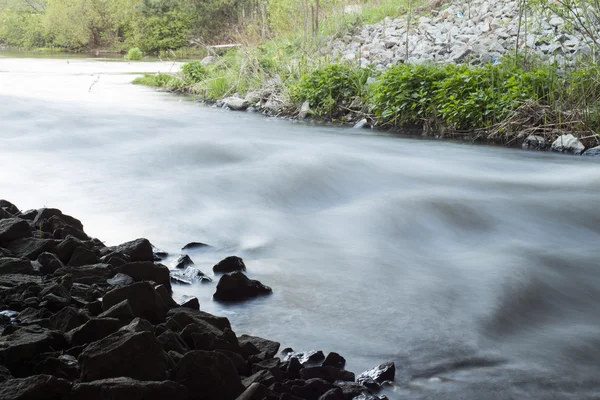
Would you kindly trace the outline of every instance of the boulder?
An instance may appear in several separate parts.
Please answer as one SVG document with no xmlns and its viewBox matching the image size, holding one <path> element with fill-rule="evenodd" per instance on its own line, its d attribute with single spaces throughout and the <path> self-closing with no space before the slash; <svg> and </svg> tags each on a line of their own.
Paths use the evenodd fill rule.
<svg viewBox="0 0 600 400">
<path fill-rule="evenodd" d="M 83 241 L 72 236 L 68 236 L 68 237 L 61 241 L 57 244 L 55 250 L 50 252 L 56 253 L 55 254 L 63 264 L 67 264 L 71 258 L 76 248 L 83 247 L 87 247 Z"/>
<path fill-rule="evenodd" d="M 64 214 L 60 210 L 52 208 L 42 208 L 37 211 L 37 215 L 33 221 L 33 226 L 40 226 L 44 220 L 49 220 L 53 219 L 56 221 L 60 221 L 61 225 L 67 225 L 72 227 L 80 231 L 84 230 L 83 224 L 77 219 L 71 216 Z"/>
<path fill-rule="evenodd" d="M 53 252 L 57 245 L 58 241 L 51 239 L 23 238 L 22 239 L 18 239 L 4 245 L 4 247 L 16 256 L 32 260 L 36 260 L 39 255 L 44 252 Z"/>
<path fill-rule="evenodd" d="M 50 375 L 71 381 L 78 379 L 80 375 L 78 364 L 76 358 L 67 354 L 56 357 L 49 357 L 44 359 L 34 367 L 34 375 Z"/>
<path fill-rule="evenodd" d="M 167 308 L 162 299 L 151 284 L 147 282 L 138 282 L 122 288 L 116 288 L 106 293 L 102 299 L 102 307 L 105 312 L 115 305 L 125 300 L 128 300 L 134 316 L 144 318 L 153 323 L 159 323 L 164 322 L 167 311 Z"/>
<path fill-rule="evenodd" d="M 259 383 L 268 387 L 282 380 L 281 377 L 277 377 L 272 371 L 266 370 L 261 370 L 242 380 L 243 387 L 249 387 L 254 384 Z"/>
<path fill-rule="evenodd" d="M 313 378 L 319 378 L 327 381 L 332 383 L 336 381 L 354 381 L 355 377 L 354 373 L 338 368 L 330 366 L 316 366 L 304 368 L 300 371 L 300 375 L 301 379 L 307 380 Z"/>
<path fill-rule="evenodd" d="M 288 352 L 285 359 L 290 359 L 294 358 L 298 359 L 299 363 L 302 365 L 314 365 L 321 364 L 325 359 L 324 353 L 320 350 L 311 350 L 304 352 Z"/>
<path fill-rule="evenodd" d="M 114 275 L 114 268 L 108 264 L 99 263 L 97 264 L 88 265 L 77 267 L 70 267 L 60 268 L 54 272 L 53 276 L 60 276 L 68 274 L 72 275 L 73 282 L 89 285 L 97 284 L 98 285 L 104 285 L 108 279 Z"/>
<path fill-rule="evenodd" d="M 537 135 L 530 135 L 523 141 L 522 146 L 522 148 L 528 150 L 545 150 L 548 148 L 548 144 L 545 139 L 544 137 Z"/>
<path fill-rule="evenodd" d="M 12 203 L 6 200 L 2 199 L 0 199 L 0 209 L 3 209 L 12 214 L 15 215 L 19 214 L 20 212 L 17 206 L 16 206 Z"/>
<path fill-rule="evenodd" d="M 212 247 L 211 246 L 204 243 L 198 242 L 190 242 L 183 247 L 182 250 L 192 250 L 205 249 L 209 249 Z"/>
<path fill-rule="evenodd" d="M 245 359 L 239 354 L 235 352 L 227 350 L 221 349 L 217 349 L 213 351 L 223 354 L 229 358 L 232 362 L 236 368 L 240 376 L 247 376 L 251 374 L 251 372 Z"/>
<path fill-rule="evenodd" d="M 128 275 L 133 278 L 133 280 L 137 282 L 142 281 L 152 281 L 166 286 L 169 292 L 171 291 L 170 276 L 169 269 L 164 265 L 156 263 L 152 262 L 133 262 L 122 265 L 117 268 L 118 272 Z"/>
<path fill-rule="evenodd" d="M 175 323 L 182 329 L 190 323 L 202 323 L 206 322 L 221 331 L 232 328 L 230 322 L 226 317 L 220 317 L 204 312 L 182 307 L 172 309 L 167 312 L 167 319 Z"/>
<path fill-rule="evenodd" d="M 250 343 L 260 351 L 266 353 L 267 358 L 273 358 L 277 353 L 280 347 L 280 343 L 266 339 L 254 336 L 246 335 L 244 334 L 238 338 L 239 345 L 243 347 L 246 343 Z"/>
<path fill-rule="evenodd" d="M 105 281 L 110 285 L 114 287 L 124 287 L 130 285 L 134 282 L 133 278 L 128 275 L 121 273 L 118 273 L 113 277 Z"/>
<path fill-rule="evenodd" d="M 101 318 L 116 318 L 122 321 L 130 321 L 135 318 L 132 310 L 129 304 L 129 300 L 126 299 L 116 304 L 107 310 L 101 313 L 98 317 Z"/>
<path fill-rule="evenodd" d="M 250 105 L 249 102 L 244 99 L 238 98 L 240 97 L 233 97 L 233 96 L 222 99 L 222 101 L 225 107 L 227 107 L 233 111 L 242 111 L 246 109 Z"/>
<path fill-rule="evenodd" d="M 216 291 L 213 296 L 214 299 L 218 301 L 240 301 L 259 296 L 266 295 L 272 293 L 272 289 L 269 287 L 256 280 L 251 280 L 241 272 L 234 272 L 223 275 L 220 279 L 217 285 Z"/>
<path fill-rule="evenodd" d="M 71 389 L 71 385 L 68 381 L 49 375 L 36 375 L 30 377 L 15 379 L 10 379 L 4 382 L 0 386 L 0 399 L 5 400 L 55 400 L 66 399 Z"/>
<path fill-rule="evenodd" d="M 560 135 L 553 143 L 551 147 L 552 151 L 572 154 L 579 155 L 585 150 L 585 146 L 572 134 Z"/>
<path fill-rule="evenodd" d="M 84 311 L 71 307 L 65 307 L 50 317 L 50 324 L 58 330 L 65 332 L 70 331 L 82 325 L 87 322 L 90 318 L 89 314 Z"/>
<path fill-rule="evenodd" d="M 370 394 L 369 390 L 364 386 L 360 384 L 355 382 L 343 381 L 337 381 L 333 383 L 337 387 L 341 389 L 345 399 L 353 399 L 359 396 L 364 395 Z"/>
<path fill-rule="evenodd" d="M 330 390 L 336 388 L 333 384 L 322 379 L 317 378 L 313 378 L 308 380 L 302 385 L 293 385 L 291 389 L 293 394 L 306 399 L 317 399 L 324 394 Z"/>
<path fill-rule="evenodd" d="M 318 398 L 318 400 L 345 400 L 344 395 L 341 389 L 336 387 L 336 388 L 331 389 Z"/>
<path fill-rule="evenodd" d="M 99 263 L 100 261 L 96 255 L 91 251 L 84 246 L 80 246 L 75 249 L 68 263 L 68 266 L 73 267 L 95 264 Z"/>
<path fill-rule="evenodd" d="M 180 255 L 176 261 L 175 262 L 174 268 L 181 269 L 183 269 L 188 266 L 193 265 L 194 265 L 194 263 L 191 258 L 187 255 Z"/>
<path fill-rule="evenodd" d="M 196 350 L 188 352 L 179 362 L 172 373 L 173 379 L 187 387 L 190 394 L 190 400 L 210 400 L 214 399 L 227 400 L 234 400 L 245 390 L 237 371 L 230 359 L 221 353 Z"/>
<path fill-rule="evenodd" d="M 184 271 L 170 271 L 171 282 L 179 284 L 188 284 L 199 283 L 212 282 L 212 279 L 204 274 L 203 272 L 196 268 L 192 266 L 188 266 Z"/>
<path fill-rule="evenodd" d="M 168 352 L 171 351 L 175 351 L 181 354 L 186 354 L 190 349 L 180 336 L 176 333 L 172 331 L 168 330 L 158 336 L 157 340 L 162 344 L 164 351 Z"/>
<path fill-rule="evenodd" d="M 70 331 L 65 335 L 71 346 L 78 346 L 94 342 L 104 338 L 109 335 L 117 331 L 123 325 L 117 318 L 92 318 L 82 325 Z"/>
<path fill-rule="evenodd" d="M 0 383 L 1 383 L 13 378 L 13 377 L 8 369 L 9 368 L 3 367 L 5 366 L 0 365 Z"/>
<path fill-rule="evenodd" d="M 10 334 L 0 337 L 0 363 L 8 367 L 15 376 L 20 376 L 20 369 L 21 365 L 36 358 L 41 353 L 63 349 L 66 343 L 64 336 L 59 332 L 48 329 L 35 325 L 22 327 Z"/>
<path fill-rule="evenodd" d="M 359 375 L 356 380 L 359 384 L 364 380 L 371 379 L 378 383 L 382 383 L 386 381 L 393 381 L 395 377 L 395 366 L 394 362 L 386 362 L 376 367 L 366 371 Z"/>
<path fill-rule="evenodd" d="M 102 379 L 120 377 L 128 377 L 144 381 L 160 381 L 165 379 L 169 361 L 167 354 L 163 351 L 162 346 L 151 332 L 132 332 L 125 330 L 120 330 L 103 339 L 88 345 L 78 358 L 81 368 L 81 381 L 86 382 Z"/>
<path fill-rule="evenodd" d="M 153 247 L 149 241 L 144 238 L 134 240 L 119 245 L 114 248 L 114 251 L 119 252 L 127 256 L 131 262 L 137 262 L 153 262 L 154 260 Z"/>
<path fill-rule="evenodd" d="M 40 272 L 43 274 L 53 274 L 57 270 L 64 267 L 63 263 L 57 258 L 55 254 L 47 252 L 43 252 L 37 257 L 37 261 L 40 265 Z"/>
<path fill-rule="evenodd" d="M 154 333 L 155 328 L 150 322 L 142 318 L 137 317 L 128 324 L 119 329 L 122 331 L 137 332 L 149 332 Z"/>
<path fill-rule="evenodd" d="M 199 300 L 195 297 L 185 298 L 184 300 L 180 305 L 181 307 L 188 308 L 195 310 L 199 310 L 200 308 Z"/>
<path fill-rule="evenodd" d="M 330 352 L 325 359 L 322 364 L 324 366 L 330 366 L 338 368 L 344 368 L 346 362 L 345 358 L 340 355 L 339 354 L 334 352 Z"/>
<path fill-rule="evenodd" d="M 30 260 L 26 259 L 15 258 L 1 257 L 0 260 L 0 274 L 33 274 L 34 270 Z"/>
<path fill-rule="evenodd" d="M 218 273 L 228 273 L 238 271 L 246 271 L 246 267 L 241 257 L 233 256 L 229 256 L 222 260 L 213 267 L 213 272 Z"/>
<path fill-rule="evenodd" d="M 177 383 L 170 381 L 141 381 L 123 377 L 118 377 L 76 384 L 72 390 L 70 400 L 167 400 L 186 400 L 188 397 L 188 392 L 185 387 Z"/>
<path fill-rule="evenodd" d="M 18 218 L 5 218 L 0 220 L 0 244 L 10 242 L 19 239 L 25 238 L 29 238 L 33 236 L 31 228 L 28 222 L 22 219 Z"/>
<path fill-rule="evenodd" d="M 582 155 L 587 156 L 600 156 L 600 146 L 597 146 L 586 150 Z"/>
</svg>

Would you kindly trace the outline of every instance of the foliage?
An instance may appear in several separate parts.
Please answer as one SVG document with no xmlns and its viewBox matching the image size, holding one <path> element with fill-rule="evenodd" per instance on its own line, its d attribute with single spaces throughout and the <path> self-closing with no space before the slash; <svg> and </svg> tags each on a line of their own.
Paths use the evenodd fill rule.
<svg viewBox="0 0 600 400">
<path fill-rule="evenodd" d="M 193 61 L 183 65 L 181 70 L 183 75 L 186 80 L 193 83 L 197 83 L 203 81 L 206 77 L 208 72 L 201 62 L 197 61 Z"/>
<path fill-rule="evenodd" d="M 165 50 L 172 49 L 177 49 L 185 46 L 188 42 L 189 31 L 191 24 L 191 18 L 189 14 L 182 10 L 178 9 L 173 9 L 159 15 L 150 15 L 136 19 L 131 22 L 131 41 L 139 46 L 144 52 L 155 53 Z"/>
<path fill-rule="evenodd" d="M 131 48 L 124 57 L 127 60 L 141 60 L 143 57 L 143 53 L 139 48 L 135 47 L 136 48 Z"/>
<path fill-rule="evenodd" d="M 319 115 L 327 114 L 331 115 L 339 105 L 349 105 L 356 97 L 360 98 L 366 95 L 366 85 L 369 77 L 373 72 L 371 69 L 341 64 L 331 64 L 324 67 L 316 69 L 302 78 L 299 83 L 292 88 L 291 94 L 293 99 L 299 102 L 308 101 L 312 109 Z"/>
</svg>

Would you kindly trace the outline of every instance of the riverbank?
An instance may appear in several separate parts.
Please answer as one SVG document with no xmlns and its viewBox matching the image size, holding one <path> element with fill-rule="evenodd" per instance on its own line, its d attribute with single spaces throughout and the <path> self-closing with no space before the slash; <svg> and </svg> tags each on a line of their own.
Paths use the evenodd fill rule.
<svg viewBox="0 0 600 400">
<path fill-rule="evenodd" d="M 171 297 L 173 277 L 180 265 L 173 271 L 158 262 L 168 255 L 155 249 L 147 239 L 140 239 L 107 248 L 99 239 L 89 237 L 78 219 L 51 208 L 22 211 L 6 200 L 0 200 L 0 398 L 5 399 L 99 399 L 109 397 L 115 400 L 135 398 L 152 399 L 307 399 L 384 399 L 371 393 L 381 391 L 381 384 L 394 380 L 395 368 L 394 363 L 385 363 L 357 377 L 344 369 L 345 359 L 338 354 L 315 351 L 296 352 L 288 348 L 279 353 L 280 343 L 259 337 L 235 334 L 228 319 L 201 311 L 198 298 L 188 297 L 180 305 Z M 216 265 L 213 270 L 221 275 L 214 297 L 219 301 L 241 301 L 264 293 L 265 286 L 245 278 L 246 267 L 241 259 L 228 257 Z M 211 251 L 206 245 L 190 243 L 182 251 L 202 247 Z M 187 276 L 194 267 L 185 262 Z"/>
<path fill-rule="evenodd" d="M 178 74 L 162 74 L 136 79 L 135 83 L 196 95 L 203 101 L 233 110 L 259 111 L 266 115 L 332 122 L 360 127 L 369 127 L 439 138 L 458 138 L 470 141 L 591 155 L 600 153 L 600 69 L 594 61 L 595 48 L 581 32 L 567 29 L 567 21 L 548 11 L 524 9 L 515 1 L 503 1 L 492 4 L 483 0 L 457 2 L 421 10 L 412 19 L 386 19 L 376 24 L 356 27 L 326 38 L 316 38 L 305 43 L 289 39 L 276 39 L 255 47 L 242 48 L 219 57 L 212 56 L 187 64 Z"/>
</svg>

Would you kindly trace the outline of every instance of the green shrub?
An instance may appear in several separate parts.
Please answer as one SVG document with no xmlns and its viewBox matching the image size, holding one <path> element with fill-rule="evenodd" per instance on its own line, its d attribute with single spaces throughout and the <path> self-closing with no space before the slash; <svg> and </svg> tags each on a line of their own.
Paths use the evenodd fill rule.
<svg viewBox="0 0 600 400">
<path fill-rule="evenodd" d="M 179 91 L 186 87 L 187 83 L 183 80 L 173 75 L 169 74 L 161 73 L 156 74 L 145 74 L 144 76 L 134 79 L 132 83 L 142 85 L 165 89 L 175 91 Z"/>
<path fill-rule="evenodd" d="M 206 77 L 208 73 L 206 68 L 201 62 L 197 61 L 193 61 L 184 64 L 181 69 L 183 75 L 185 80 L 192 83 L 197 83 L 203 81 Z"/>
<path fill-rule="evenodd" d="M 131 48 L 128 52 L 124 57 L 127 60 L 140 60 L 143 58 L 143 54 L 141 50 L 140 49 L 136 47 L 137 48 Z"/>
<path fill-rule="evenodd" d="M 364 97 L 367 93 L 366 85 L 368 78 L 374 73 L 371 69 L 345 65 L 341 64 L 333 64 L 318 68 L 301 78 L 299 82 L 291 88 L 290 94 L 293 100 L 299 103 L 308 101 L 311 107 L 317 115 L 329 114 L 331 116 L 338 110 L 338 106 L 347 105 L 353 101 L 356 97 Z"/>
</svg>

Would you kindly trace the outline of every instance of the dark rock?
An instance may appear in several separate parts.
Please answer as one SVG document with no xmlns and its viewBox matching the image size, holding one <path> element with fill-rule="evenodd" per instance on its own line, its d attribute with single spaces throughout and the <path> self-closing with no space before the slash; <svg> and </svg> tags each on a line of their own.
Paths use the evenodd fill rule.
<svg viewBox="0 0 600 400">
<path fill-rule="evenodd" d="M 171 271 L 170 274 L 172 283 L 184 284 L 203 283 L 212 282 L 212 279 L 204 274 L 204 273 L 195 267 L 189 266 L 183 271 Z"/>
<path fill-rule="evenodd" d="M 107 280 L 106 282 L 110 285 L 114 287 L 124 287 L 130 285 L 134 282 L 133 278 L 128 275 L 121 273 L 117 273 L 115 276 Z"/>
<path fill-rule="evenodd" d="M 213 267 L 213 272 L 218 273 L 227 273 L 239 271 L 246 271 L 246 267 L 241 257 L 233 256 L 229 256 L 222 260 Z"/>
<path fill-rule="evenodd" d="M 329 366 L 316 366 L 304 368 L 300 372 L 300 377 L 305 380 L 313 378 L 320 378 L 332 383 L 339 380 L 344 381 L 354 381 L 355 377 L 354 373 L 341 369 Z"/>
<path fill-rule="evenodd" d="M 317 400 L 321 396 L 330 390 L 335 388 L 334 385 L 322 379 L 317 378 L 313 378 L 306 381 L 304 385 L 292 385 L 292 391 L 294 395 L 307 399 L 313 400 Z"/>
<path fill-rule="evenodd" d="M 149 332 L 154 333 L 154 326 L 148 321 L 142 318 L 136 318 L 128 324 L 119 329 L 122 331 L 127 331 L 135 333 L 138 332 Z"/>
<path fill-rule="evenodd" d="M 330 366 L 338 368 L 344 368 L 346 362 L 345 358 L 340 355 L 339 354 L 334 352 L 330 352 L 325 359 L 322 364 L 324 366 Z"/>
<path fill-rule="evenodd" d="M 36 358 L 39 354 L 64 348 L 66 342 L 64 336 L 59 332 L 43 328 L 35 325 L 21 327 L 14 332 L 0 338 L 0 364 L 7 366 L 16 377 L 23 375 L 22 364 L 23 364 Z"/>
<path fill-rule="evenodd" d="M 133 332 L 120 330 L 105 338 L 89 345 L 79 356 L 81 371 L 81 380 L 85 382 L 114 377 L 129 377 L 144 381 L 165 380 L 169 360 L 161 345 L 151 332 Z"/>
<path fill-rule="evenodd" d="M 80 283 L 73 283 L 70 291 L 72 297 L 77 297 L 89 302 L 95 301 L 104 294 L 105 291 L 96 285 L 88 285 Z"/>
<path fill-rule="evenodd" d="M 223 354 L 231 360 L 239 374 L 239 375 L 243 376 L 247 376 L 251 374 L 250 368 L 242 356 L 232 351 L 219 349 L 213 351 L 215 351 Z"/>
<path fill-rule="evenodd" d="M 100 261 L 96 255 L 85 247 L 81 246 L 75 249 L 68 263 L 68 266 L 73 267 L 77 267 L 87 265 L 97 264 Z"/>
<path fill-rule="evenodd" d="M 317 350 L 310 350 L 310 351 L 294 353 L 288 353 L 285 359 L 297 358 L 301 365 L 305 365 L 312 366 L 321 364 L 324 361 L 325 357 L 324 353 L 320 350 L 316 351 Z"/>
<path fill-rule="evenodd" d="M 190 349 L 179 335 L 172 331 L 168 330 L 161 334 L 156 338 L 162 345 L 165 352 L 174 351 L 183 354 L 187 353 Z"/>
<path fill-rule="evenodd" d="M 318 400 L 345 400 L 344 395 L 341 389 L 336 387 L 336 388 L 331 389 L 325 393 L 321 396 L 320 396 Z"/>
<path fill-rule="evenodd" d="M 199 310 L 200 308 L 199 300 L 195 297 L 191 297 L 184 300 L 180 305 L 181 307 L 188 308 L 195 310 Z"/>
<path fill-rule="evenodd" d="M 258 337 L 247 335 L 243 335 L 238 338 L 239 345 L 242 346 L 246 343 L 250 343 L 256 347 L 260 352 L 265 351 L 268 358 L 273 358 L 277 353 L 280 347 L 280 343 L 266 339 Z"/>
<path fill-rule="evenodd" d="M 374 368 L 364 372 L 358 376 L 357 381 L 359 383 L 364 379 L 370 378 L 375 381 L 379 383 L 383 383 L 385 381 L 393 381 L 395 377 L 395 364 L 392 362 L 386 362 Z"/>
<path fill-rule="evenodd" d="M 245 390 L 235 367 L 228 357 L 218 352 L 192 351 L 186 354 L 177 365 L 173 372 L 174 380 L 182 384 L 188 388 L 190 395 L 190 400 L 208 400 L 213 399 L 230 400 L 234 400 Z"/>
<path fill-rule="evenodd" d="M 102 263 L 106 263 L 111 265 L 114 267 L 119 267 L 129 262 L 124 258 L 126 256 L 120 256 L 119 253 L 111 253 L 111 254 L 101 257 L 100 260 Z"/>
<path fill-rule="evenodd" d="M 50 324 L 58 330 L 66 332 L 76 328 L 82 325 L 90 319 L 90 317 L 86 312 L 76 309 L 72 307 L 65 307 L 50 317 Z"/>
<path fill-rule="evenodd" d="M 135 317 L 132 310 L 128 300 L 124 300 L 116 304 L 106 311 L 103 312 L 97 317 L 102 318 L 116 318 L 122 321 L 131 321 Z"/>
<path fill-rule="evenodd" d="M 18 217 L 25 220 L 33 222 L 39 211 L 31 209 L 33 210 L 27 210 L 20 213 L 18 213 Z"/>
<path fill-rule="evenodd" d="M 36 375 L 25 378 L 15 379 L 10 379 L 4 382 L 0 386 L 0 399 L 5 400 L 55 400 L 66 399 L 71 389 L 71 385 L 68 381 L 49 375 Z"/>
<path fill-rule="evenodd" d="M 235 400 L 262 400 L 269 397 L 269 395 L 274 396 L 274 395 L 265 385 L 258 383 L 254 383 L 247 387 L 247 389 Z M 274 397 L 277 398 L 279 397 Z"/>
<path fill-rule="evenodd" d="M 83 241 L 72 236 L 68 236 L 67 238 L 63 240 L 58 244 L 53 252 L 59 259 L 63 264 L 67 264 L 71 258 L 76 248 L 81 247 L 86 247 Z"/>
<path fill-rule="evenodd" d="M 168 257 L 169 255 L 169 253 L 165 251 L 163 251 L 153 246 L 153 250 L 154 258 L 155 261 L 160 261 Z"/>
<path fill-rule="evenodd" d="M 288 362 L 286 370 L 286 375 L 288 379 L 296 379 L 300 377 L 300 370 L 304 368 L 304 366 L 300 363 L 298 359 L 294 357 L 292 357 Z"/>
<path fill-rule="evenodd" d="M 125 254 L 129 257 L 130 261 L 135 262 L 153 262 L 154 260 L 153 248 L 150 242 L 147 239 L 141 238 L 128 242 L 127 242 L 115 247 L 115 251 Z"/>
<path fill-rule="evenodd" d="M 0 208 L 5 210 L 14 215 L 16 215 L 20 213 L 20 212 L 17 206 L 16 206 L 12 203 L 6 200 L 0 199 Z"/>
<path fill-rule="evenodd" d="M 333 384 L 342 390 L 345 399 L 353 399 L 358 396 L 365 394 L 369 394 L 369 390 L 365 387 L 356 382 L 342 381 L 337 381 Z"/>
<path fill-rule="evenodd" d="M 360 377 L 358 381 L 358 383 L 367 388 L 372 392 L 376 392 L 380 390 L 381 388 L 380 384 L 375 381 L 370 377 L 366 376 L 364 377 Z"/>
<path fill-rule="evenodd" d="M 163 301 L 163 302 L 167 308 L 170 308 L 179 307 L 179 306 L 172 297 L 170 293 L 171 293 L 170 287 L 168 288 L 161 284 L 162 285 L 156 285 L 155 288 L 156 293 L 160 296 Z"/>
<path fill-rule="evenodd" d="M 174 268 L 181 269 L 191 265 L 195 265 L 191 258 L 187 255 L 180 255 L 176 261 L 174 267 Z"/>
<path fill-rule="evenodd" d="M 51 208 L 43 208 L 38 210 L 37 214 L 33 222 L 33 226 L 39 226 L 43 220 L 48 220 L 53 219 L 62 223 L 60 224 L 68 225 L 80 231 L 84 230 L 82 223 L 77 219 L 71 216 L 64 214 L 60 210 Z"/>
<path fill-rule="evenodd" d="M 58 357 L 50 357 L 46 358 L 36 365 L 34 369 L 34 375 L 51 375 L 61 379 L 65 379 L 70 381 L 78 379 L 80 375 L 80 373 L 77 360 L 73 356 L 67 355 L 62 355 Z"/>
<path fill-rule="evenodd" d="M 597 147 L 590 148 L 586 150 L 585 151 L 582 155 L 585 156 L 600 156 L 600 146 L 595 146 Z"/>
<path fill-rule="evenodd" d="M 0 365 L 0 383 L 5 382 L 5 381 L 13 378 L 13 377 L 8 369 L 2 365 Z"/>
<path fill-rule="evenodd" d="M 54 230 L 53 237 L 57 239 L 64 239 L 69 236 L 72 236 L 78 239 L 85 241 L 90 240 L 90 238 L 85 232 L 69 225 L 66 225 L 62 227 Z M 52 220 L 56 217 L 52 217 L 50 221 L 52 224 Z"/>
<path fill-rule="evenodd" d="M 36 260 L 39 255 L 44 252 L 53 252 L 59 242 L 51 239 L 21 238 L 23 239 L 18 239 L 4 245 L 4 247 L 14 254 L 16 256 L 32 260 Z"/>
<path fill-rule="evenodd" d="M 199 242 L 190 242 L 183 247 L 182 250 L 189 250 L 206 249 L 210 249 L 211 247 L 212 246 Z"/>
<path fill-rule="evenodd" d="M 213 297 L 215 300 L 222 301 L 240 301 L 255 297 L 272 293 L 272 289 L 269 287 L 256 280 L 251 280 L 241 272 L 233 272 L 223 275 L 220 279 L 217 285 L 216 291 Z"/>
<path fill-rule="evenodd" d="M 214 315 L 204 312 L 181 307 L 169 310 L 167 314 L 168 319 L 177 323 L 182 329 L 186 326 L 191 323 L 205 322 L 215 327 L 220 331 L 227 329 L 231 329 L 230 321 L 225 317 L 214 316 Z"/>
<path fill-rule="evenodd" d="M 153 262 L 131 262 L 123 265 L 117 268 L 118 272 L 131 276 L 136 282 L 143 281 L 152 281 L 159 284 L 165 285 L 169 292 L 171 292 L 170 275 L 169 269 L 165 266 L 161 264 L 156 264 Z"/>
<path fill-rule="evenodd" d="M 67 274 L 71 274 L 74 282 L 90 285 L 95 284 L 102 285 L 106 283 L 106 280 L 114 275 L 113 267 L 111 265 L 99 263 L 99 264 L 88 265 L 74 268 L 71 267 L 61 268 L 54 272 L 54 276 L 59 276 Z"/>
<path fill-rule="evenodd" d="M 0 274 L 33 274 L 34 270 L 30 260 L 25 259 L 15 258 L 2 257 L 0 260 Z"/>
<path fill-rule="evenodd" d="M 25 238 L 29 238 L 33 236 L 31 228 L 28 222 L 20 218 L 5 218 L 0 220 L 0 244 L 3 243 L 11 242 L 15 240 Z"/>
<path fill-rule="evenodd" d="M 208 351 L 218 349 L 235 350 L 236 346 L 228 341 L 226 339 L 221 331 L 204 321 L 201 321 L 187 325 L 181 332 L 181 336 L 191 349 L 204 350 Z"/>
<path fill-rule="evenodd" d="M 179 353 L 175 351 L 170 351 L 169 350 L 168 355 L 174 363 L 175 365 L 179 363 L 183 357 L 183 354 Z"/>
<path fill-rule="evenodd" d="M 281 362 L 279 358 L 271 358 L 257 363 L 254 363 L 251 368 L 253 374 L 260 371 L 263 370 L 272 370 L 276 369 L 276 370 L 280 371 L 279 366 L 280 368 Z"/>
<path fill-rule="evenodd" d="M 153 323 L 159 323 L 164 321 L 167 312 L 167 308 L 159 295 L 151 284 L 147 282 L 138 282 L 129 286 L 114 289 L 105 294 L 102 300 L 102 307 L 104 311 L 125 300 L 128 300 L 134 316 L 144 318 Z"/>
<path fill-rule="evenodd" d="M 129 378 L 120 377 L 118 378 L 104 379 L 86 383 L 80 383 L 75 385 L 72 391 L 70 400 L 171 400 L 186 400 L 188 396 L 187 388 L 177 383 L 170 381 L 140 381 Z"/>
<path fill-rule="evenodd" d="M 305 399 L 298 397 L 288 393 L 284 393 L 280 396 L 279 400 L 305 400 Z"/>
<path fill-rule="evenodd" d="M 82 325 L 68 332 L 66 336 L 71 346 L 79 346 L 85 344 L 94 342 L 104 338 L 109 335 L 117 331 L 123 325 L 117 318 L 93 318 Z"/>
<path fill-rule="evenodd" d="M 48 252 L 44 252 L 39 255 L 37 259 L 41 266 L 39 271 L 44 274 L 53 274 L 57 270 L 64 267 L 63 263 L 56 257 L 56 255 Z"/>
</svg>

